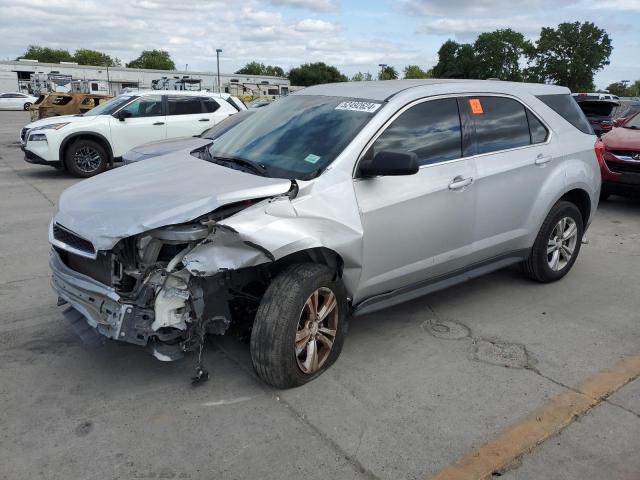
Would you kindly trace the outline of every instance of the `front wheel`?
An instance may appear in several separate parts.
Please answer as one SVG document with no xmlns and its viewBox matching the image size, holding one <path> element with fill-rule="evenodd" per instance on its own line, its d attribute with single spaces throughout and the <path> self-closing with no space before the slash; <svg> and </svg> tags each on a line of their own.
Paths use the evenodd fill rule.
<svg viewBox="0 0 640 480">
<path fill-rule="evenodd" d="M 345 288 L 335 272 L 322 264 L 295 264 L 278 275 L 267 289 L 256 314 L 251 336 L 251 357 L 255 371 L 267 383 L 277 388 L 290 388 L 302 385 L 317 377 L 334 363 L 342 349 L 345 326 L 347 305 Z"/>
<path fill-rule="evenodd" d="M 98 174 L 106 169 L 108 159 L 106 150 L 102 145 L 95 141 L 88 139 L 81 139 L 74 142 L 67 148 L 65 156 L 65 164 L 69 172 L 75 176 L 83 178 L 87 178 Z"/>
<path fill-rule="evenodd" d="M 572 203 L 565 201 L 558 201 L 551 210 L 542 225 L 528 259 L 524 261 L 522 265 L 524 273 L 531 278 L 542 283 L 552 282 L 558 280 L 566 275 L 575 263 L 581 247 L 583 231 L 583 222 L 580 210 Z"/>
<path fill-rule="evenodd" d="M 31 103 L 27 102 L 23 105 L 23 107 L 24 111 L 28 111 L 30 108 L 31 107 Z"/>
</svg>

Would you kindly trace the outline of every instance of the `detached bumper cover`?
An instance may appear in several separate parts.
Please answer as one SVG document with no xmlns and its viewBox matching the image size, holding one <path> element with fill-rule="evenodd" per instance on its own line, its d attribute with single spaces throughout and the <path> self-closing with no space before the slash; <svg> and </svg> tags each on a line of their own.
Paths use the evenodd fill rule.
<svg viewBox="0 0 640 480">
<path fill-rule="evenodd" d="M 146 345 L 150 336 L 154 331 L 150 328 L 154 318 L 153 310 L 144 309 L 131 304 L 123 303 L 120 297 L 113 288 L 104 285 L 89 277 L 76 272 L 65 265 L 56 251 L 52 249 L 49 263 L 52 273 L 51 285 L 56 294 L 84 317 L 88 325 L 105 337 L 139 345 Z"/>
</svg>

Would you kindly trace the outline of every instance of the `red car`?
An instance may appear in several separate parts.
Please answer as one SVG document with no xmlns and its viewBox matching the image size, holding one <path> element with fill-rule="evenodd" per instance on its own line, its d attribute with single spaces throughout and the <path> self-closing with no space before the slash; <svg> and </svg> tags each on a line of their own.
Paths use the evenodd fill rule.
<svg viewBox="0 0 640 480">
<path fill-rule="evenodd" d="M 619 127 L 614 129 L 602 136 L 597 149 L 599 156 L 602 178 L 601 199 L 606 199 L 610 194 L 633 195 L 640 195 L 640 113 L 628 119 Z"/>
</svg>

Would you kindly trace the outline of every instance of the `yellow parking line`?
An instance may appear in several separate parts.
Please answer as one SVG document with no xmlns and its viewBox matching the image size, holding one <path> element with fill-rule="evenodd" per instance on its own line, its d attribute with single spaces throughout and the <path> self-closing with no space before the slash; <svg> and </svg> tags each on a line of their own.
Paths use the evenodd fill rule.
<svg viewBox="0 0 640 480">
<path fill-rule="evenodd" d="M 499 434 L 495 438 L 464 457 L 460 461 L 445 468 L 434 476 L 431 480 L 482 480 L 491 478 L 492 474 L 506 467 L 523 455 L 529 452 L 548 438 L 565 428 L 578 417 L 597 405 L 610 395 L 640 376 L 640 353 L 624 357 L 613 366 L 594 375 L 571 390 L 566 391 L 547 401 L 539 408 L 517 423 Z"/>
</svg>

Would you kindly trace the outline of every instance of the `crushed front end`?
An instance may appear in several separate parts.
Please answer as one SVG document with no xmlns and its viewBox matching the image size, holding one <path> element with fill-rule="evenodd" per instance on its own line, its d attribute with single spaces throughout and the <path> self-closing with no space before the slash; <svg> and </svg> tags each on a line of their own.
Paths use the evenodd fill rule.
<svg viewBox="0 0 640 480">
<path fill-rule="evenodd" d="M 50 237 L 53 248 L 51 254 L 52 286 L 59 298 L 59 304 L 70 304 L 65 316 L 74 322 L 82 322 L 102 337 L 147 347 L 158 359 L 166 361 L 178 359 L 187 351 L 201 349 L 205 333 L 224 334 L 231 322 L 230 301 L 230 290 L 233 280 L 228 273 L 223 272 L 205 277 L 194 275 L 182 265 L 184 257 L 198 245 L 212 241 L 209 237 L 216 232 L 216 219 L 208 216 L 191 223 L 164 227 L 122 239 L 109 251 L 96 251 L 91 243 L 63 226 L 55 223 L 51 225 Z"/>
</svg>

